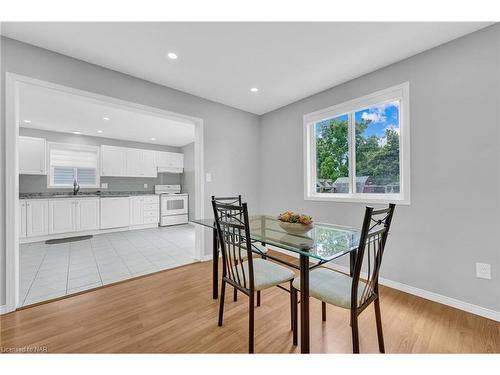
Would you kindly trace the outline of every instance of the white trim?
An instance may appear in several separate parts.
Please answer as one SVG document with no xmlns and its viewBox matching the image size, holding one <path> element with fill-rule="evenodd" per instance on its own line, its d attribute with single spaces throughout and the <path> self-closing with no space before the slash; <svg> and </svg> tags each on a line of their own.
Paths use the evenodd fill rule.
<svg viewBox="0 0 500 375">
<path fill-rule="evenodd" d="M 9 310 L 8 306 L 6 304 L 4 305 L 0 305 L 0 315 L 8 313 L 9 312 L 13 310 Z"/>
<path fill-rule="evenodd" d="M 12 220 L 6 220 L 6 303 L 0 313 L 15 311 L 19 298 L 19 240 L 18 233 L 19 227 L 18 223 L 19 217 L 18 207 L 19 203 L 18 169 L 19 105 L 19 84 L 26 84 L 38 86 L 79 96 L 91 101 L 103 102 L 121 108 L 125 107 L 130 110 L 134 110 L 139 113 L 146 113 L 195 125 L 195 184 L 196 200 L 195 215 L 199 218 L 204 217 L 204 162 L 204 146 L 203 119 L 115 98 L 52 83 L 12 73 L 6 71 L 6 135 L 5 139 L 6 151 L 6 183 L 5 200 L 6 204 L 5 211 L 6 217 Z M 196 229 L 196 258 L 201 259 L 204 253 L 205 242 L 202 230 Z"/>
<path fill-rule="evenodd" d="M 304 200 L 369 203 L 396 203 L 410 205 L 410 119 L 409 108 L 410 104 L 409 81 L 401 84 L 333 106 L 307 114 L 303 116 L 303 142 L 304 182 Z M 353 130 L 353 123 L 352 112 L 363 108 L 394 100 L 400 100 L 400 106 L 399 110 L 400 124 L 400 194 L 361 194 L 351 190 L 354 186 L 355 152 L 352 146 L 355 141 L 355 136 Z M 314 128 L 316 122 L 326 119 L 346 114 L 349 118 L 349 166 L 350 192 L 345 194 L 316 193 L 316 170 Z"/>
<path fill-rule="evenodd" d="M 440 294 L 415 287 L 395 281 L 385 278 L 379 277 L 379 284 L 413 295 L 438 303 L 458 309 L 476 315 L 500 322 L 500 312 L 449 297 Z M 350 272 L 349 267 L 332 262 L 325 263 L 324 267 L 334 269 L 346 273 Z M 298 254 L 293 252 L 284 250 L 280 248 L 272 247 L 272 250 L 280 252 L 290 256 L 298 258 Z M 362 272 L 361 276 L 366 278 L 367 274 Z M 314 261 L 312 257 L 310 261 Z"/>
<path fill-rule="evenodd" d="M 449 297 L 440 294 L 415 287 L 395 281 L 385 278 L 379 277 L 379 284 L 413 295 L 435 302 L 445 305 L 470 313 L 500 322 L 500 312 Z M 340 265 L 335 263 L 328 263 L 329 267 L 347 273 L 349 272 L 349 267 Z"/>
</svg>

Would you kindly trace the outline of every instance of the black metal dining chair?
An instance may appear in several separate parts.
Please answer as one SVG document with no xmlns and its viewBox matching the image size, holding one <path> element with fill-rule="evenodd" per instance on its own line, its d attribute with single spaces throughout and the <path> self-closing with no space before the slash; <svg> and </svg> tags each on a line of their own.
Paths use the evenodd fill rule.
<svg viewBox="0 0 500 375">
<path fill-rule="evenodd" d="M 218 197 L 212 196 L 212 201 L 216 201 L 217 203 L 242 206 L 242 200 L 241 195 L 239 195 L 235 197 Z M 262 258 L 265 259 L 265 255 L 267 252 L 267 248 L 263 247 L 265 248 L 259 248 L 259 251 Z M 260 306 L 261 302 L 261 292 L 257 290 L 257 306 Z M 238 289 L 234 288 L 233 293 L 233 301 L 237 302 L 237 290 Z"/>
<path fill-rule="evenodd" d="M 396 204 L 390 204 L 388 208 L 374 210 L 371 206 L 366 208 L 358 249 L 352 275 L 348 275 L 327 267 L 319 267 L 309 274 L 309 295 L 322 301 L 322 320 L 326 322 L 326 303 L 340 307 L 350 309 L 352 336 L 353 353 L 359 353 L 358 315 L 373 302 L 375 312 L 379 349 L 381 353 L 385 352 L 380 309 L 380 301 L 378 279 L 383 254 Z M 293 282 L 292 287 L 293 315 L 293 343 L 297 346 L 297 291 L 300 287 L 300 278 L 296 278 Z M 362 268 L 366 275 L 361 278 Z"/>
<path fill-rule="evenodd" d="M 279 285 L 289 281 L 291 290 L 291 284 L 295 275 L 290 269 L 262 258 L 254 258 L 250 234 L 247 204 L 233 205 L 218 203 L 212 199 L 212 203 L 223 261 L 223 270 L 218 321 L 220 327 L 223 323 L 224 301 L 226 284 L 230 285 L 249 297 L 249 353 L 254 353 L 254 296 L 256 292 L 276 286 L 286 289 Z"/>
</svg>

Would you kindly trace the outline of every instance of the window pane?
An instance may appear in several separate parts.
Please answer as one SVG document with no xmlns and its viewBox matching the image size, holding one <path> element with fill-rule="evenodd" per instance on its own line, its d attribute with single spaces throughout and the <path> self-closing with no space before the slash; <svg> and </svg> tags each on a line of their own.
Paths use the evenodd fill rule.
<svg viewBox="0 0 500 375">
<path fill-rule="evenodd" d="M 316 192 L 321 193 L 349 193 L 349 180 L 348 121 L 348 114 L 320 121 L 315 124 L 316 160 Z"/>
<path fill-rule="evenodd" d="M 54 167 L 53 170 L 53 185 L 62 186 L 72 186 L 74 181 L 74 169 L 72 168 L 60 167 Z"/>
<path fill-rule="evenodd" d="M 96 171 L 95 169 L 83 168 L 78 168 L 77 171 L 77 180 L 79 184 L 83 186 L 86 185 L 92 186 L 96 185 Z"/>
<path fill-rule="evenodd" d="M 400 129 L 400 108 L 399 101 L 374 106 L 355 112 L 356 160 L 356 193 L 384 194 L 400 192 L 400 168 L 399 151 Z"/>
</svg>

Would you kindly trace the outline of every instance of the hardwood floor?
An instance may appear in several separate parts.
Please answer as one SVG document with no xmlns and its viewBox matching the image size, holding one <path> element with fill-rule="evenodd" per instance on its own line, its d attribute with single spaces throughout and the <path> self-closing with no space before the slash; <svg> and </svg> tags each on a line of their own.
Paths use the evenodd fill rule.
<svg viewBox="0 0 500 375">
<path fill-rule="evenodd" d="M 247 297 L 241 295 L 237 302 L 232 302 L 232 292 L 227 295 L 223 327 L 217 327 L 218 301 L 211 299 L 211 261 L 189 265 L 56 301 L 7 314 L 0 318 L 0 346 L 7 348 L 28 346 L 33 347 L 46 347 L 48 352 L 84 352 L 88 353 L 107 352 L 216 353 L 245 353 L 247 349 Z M 500 352 L 500 323 L 477 316 L 385 287 L 381 287 L 381 305 L 386 353 L 445 353 Z M 262 305 L 256 309 L 256 353 L 298 353 L 300 348 L 293 346 L 290 326 L 289 295 L 276 287 L 262 293 Z M 351 335 L 348 310 L 327 306 L 327 322 L 321 322 L 321 303 L 311 297 L 311 351 L 325 353 L 351 353 Z M 377 353 L 378 348 L 374 312 L 371 306 L 360 315 L 360 352 L 365 353 Z"/>
</svg>

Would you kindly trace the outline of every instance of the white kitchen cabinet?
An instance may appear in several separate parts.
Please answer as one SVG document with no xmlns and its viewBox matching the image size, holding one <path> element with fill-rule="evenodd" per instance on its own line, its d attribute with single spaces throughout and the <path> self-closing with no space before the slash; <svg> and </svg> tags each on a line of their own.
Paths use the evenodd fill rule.
<svg viewBox="0 0 500 375">
<path fill-rule="evenodd" d="M 48 234 L 48 224 L 47 220 L 48 206 L 48 200 L 36 199 L 32 200 L 26 200 L 26 236 L 30 237 L 46 235 Z"/>
<path fill-rule="evenodd" d="M 76 219 L 75 224 L 75 231 L 86 231 L 95 230 L 99 229 L 99 222 L 100 216 L 99 212 L 100 208 L 100 202 L 99 198 L 87 198 L 83 199 L 79 199 L 75 200 L 75 215 Z"/>
<path fill-rule="evenodd" d="M 130 222 L 130 197 L 101 197 L 100 202 L 100 228 L 105 229 L 125 227 L 129 226 Z"/>
<path fill-rule="evenodd" d="M 130 149 L 126 149 L 126 176 L 131 177 L 139 177 L 143 175 L 143 169 L 142 171 L 143 166 L 142 159 L 142 150 L 129 148 Z"/>
<path fill-rule="evenodd" d="M 157 172 L 156 153 L 155 151 L 147 150 L 142 150 L 142 166 L 143 176 L 146 177 L 152 177 L 156 178 L 157 176 Z"/>
<path fill-rule="evenodd" d="M 20 200 L 19 203 L 19 237 L 24 238 L 27 236 L 27 218 L 26 205 L 26 201 L 24 200 Z"/>
<path fill-rule="evenodd" d="M 134 149 L 130 148 L 126 150 L 126 175 L 129 177 L 157 177 L 156 158 L 155 152 L 150 150 Z"/>
<path fill-rule="evenodd" d="M 49 199 L 49 234 L 66 233 L 75 231 L 76 227 L 76 222 L 75 211 L 76 201 L 72 199 L 65 198 L 61 199 Z"/>
<path fill-rule="evenodd" d="M 122 176 L 122 177 L 127 175 L 127 149 L 122 147 L 108 146 L 103 145 L 101 148 L 101 176 Z"/>
<path fill-rule="evenodd" d="M 157 151 L 157 167 L 159 172 L 182 173 L 184 166 L 184 155 L 181 153 L 167 152 Z"/>
<path fill-rule="evenodd" d="M 20 136 L 18 146 L 19 144 L 18 156 L 19 154 L 19 174 L 46 175 L 46 140 L 42 138 Z"/>
<path fill-rule="evenodd" d="M 144 222 L 144 200 L 142 196 L 138 196 L 136 197 L 130 197 L 130 225 L 142 225 Z"/>
</svg>

